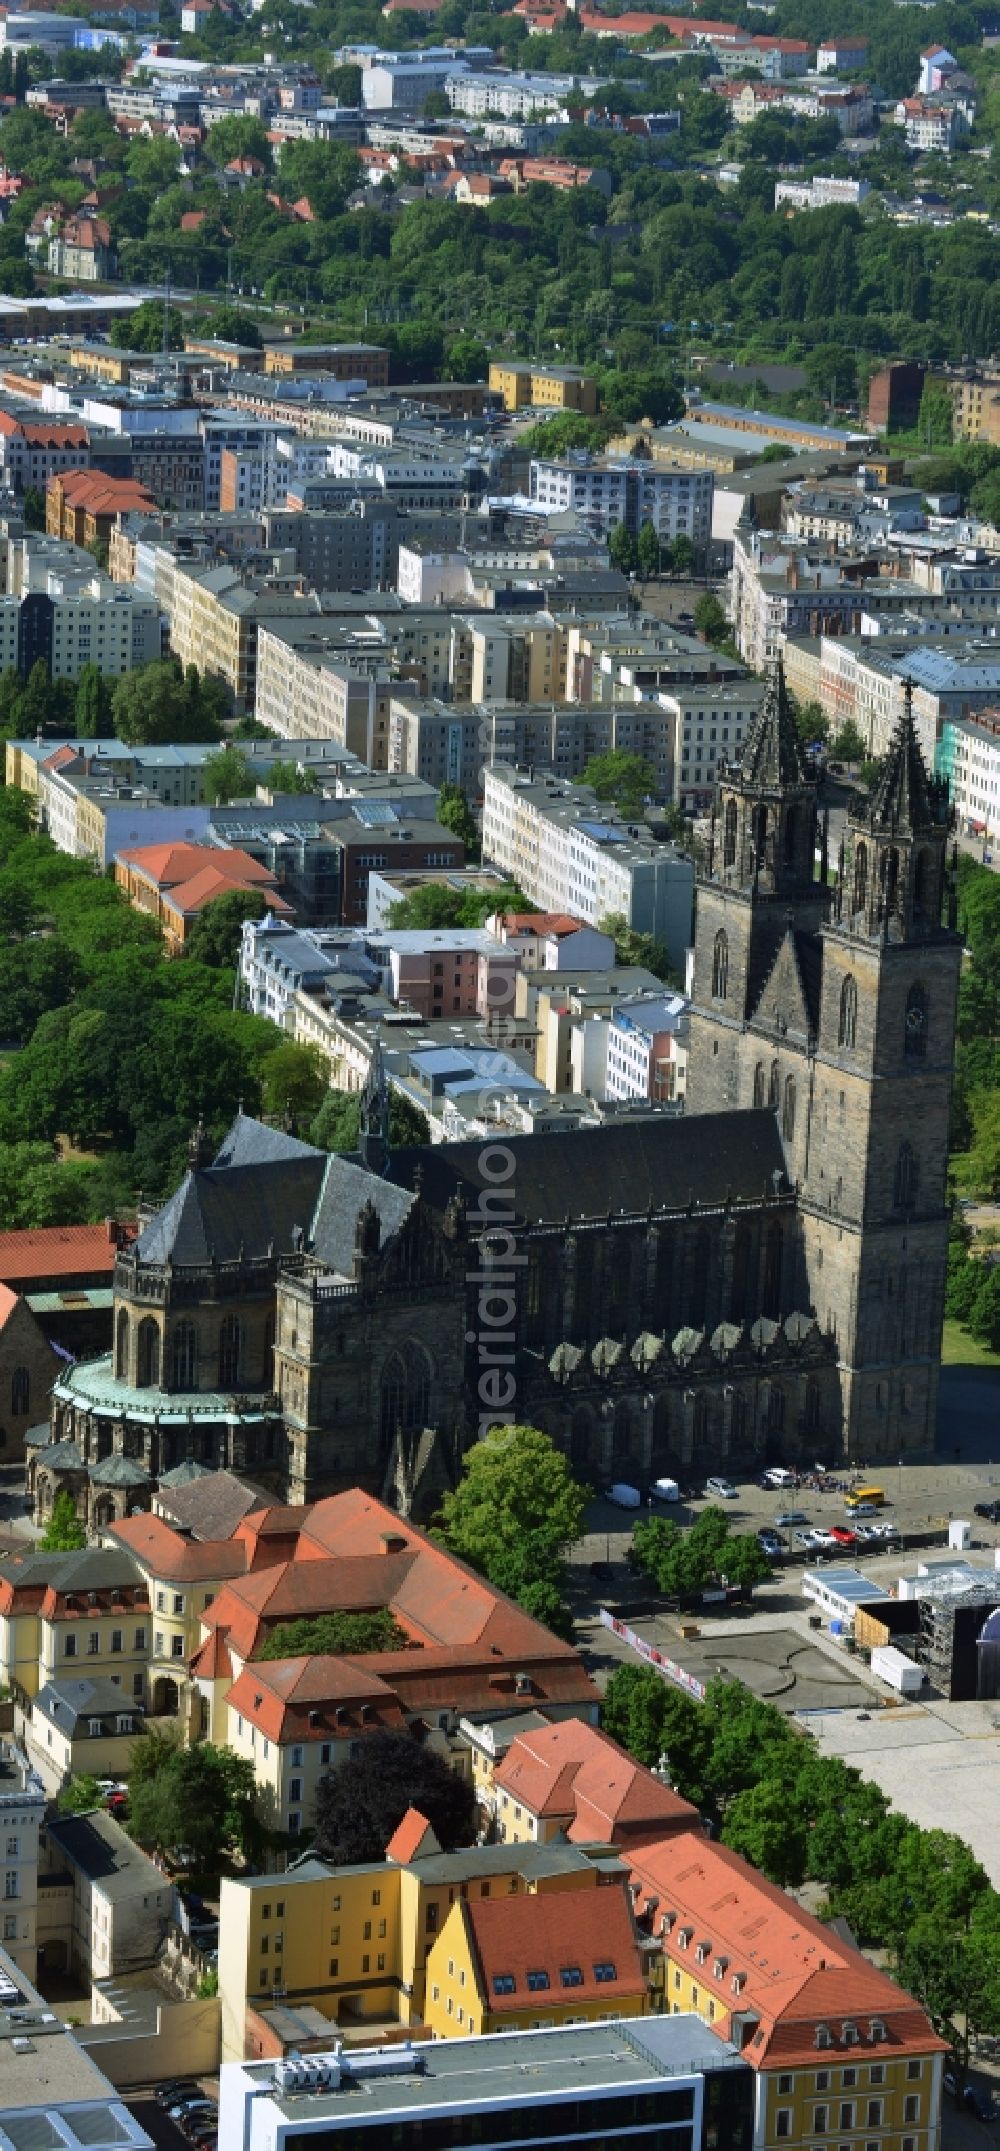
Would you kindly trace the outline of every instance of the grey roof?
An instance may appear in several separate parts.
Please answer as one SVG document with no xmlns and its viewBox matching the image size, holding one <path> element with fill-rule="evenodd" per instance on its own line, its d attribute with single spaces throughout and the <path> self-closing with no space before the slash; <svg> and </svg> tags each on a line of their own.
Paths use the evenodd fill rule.
<svg viewBox="0 0 1000 2151">
<path fill-rule="evenodd" d="M 263 1490 L 225 1470 L 199 1474 L 197 1478 L 181 1479 L 184 1466 L 160 1481 L 155 1504 L 168 1520 L 182 1527 L 189 1527 L 194 1537 L 204 1540 L 230 1539 L 244 1516 L 272 1500 Z"/>
<path fill-rule="evenodd" d="M 15 1585 L 36 1584 L 50 1585 L 61 1593 L 111 1589 L 121 1586 L 141 1584 L 143 1579 L 132 1555 L 121 1548 L 88 1546 L 81 1549 L 60 1553 L 32 1547 L 27 1554 L 6 1554 L 0 1557 L 0 1577 Z"/>
<path fill-rule="evenodd" d="M 93 1882 L 100 1884 L 103 1893 L 118 1898 L 161 1891 L 167 1886 L 163 1875 L 113 1818 L 103 1810 L 97 1809 L 82 1814 L 56 1817 L 46 1825 L 48 1835 L 67 1859 Z"/>
<path fill-rule="evenodd" d="M 416 1198 L 403 1187 L 379 1176 L 341 1154 L 331 1154 L 326 1175 L 313 1221 L 312 1234 L 315 1254 L 332 1269 L 343 1275 L 352 1274 L 357 1216 L 370 1200 L 380 1216 L 382 1243 L 401 1230 Z"/>
<path fill-rule="evenodd" d="M 52 1441 L 50 1436 L 48 1443 L 38 1443 L 33 1445 L 44 1451 L 44 1463 L 57 1470 L 85 1470 L 84 1458 L 76 1443 L 69 1439 L 57 1443 Z"/>
<path fill-rule="evenodd" d="M 211 1468 L 192 1458 L 188 1459 L 161 1476 L 158 1482 L 158 1493 L 168 1490 L 179 1490 L 200 1479 L 212 1476 Z"/>
<path fill-rule="evenodd" d="M 101 1485 L 125 1487 L 144 1486 L 150 1483 L 151 1475 L 133 1460 L 122 1455 L 112 1455 L 89 1466 L 89 1475 L 92 1482 Z"/>
<path fill-rule="evenodd" d="M 784 1157 L 774 1112 L 766 1110 L 609 1123 L 599 1128 L 504 1137 L 515 1163 L 509 1182 L 515 1221 L 558 1224 L 573 1220 L 603 1222 L 622 1212 L 719 1206 L 730 1197 L 759 1201 L 763 1192 L 787 1187 Z M 418 1167 L 423 1171 L 422 1196 L 435 1208 L 443 1210 L 451 1194 L 463 1190 L 470 1213 L 478 1208 L 480 1191 L 491 1184 L 481 1171 L 483 1144 L 469 1141 L 396 1151 L 389 1158 L 391 1180 L 411 1187 Z"/>
<path fill-rule="evenodd" d="M 307 1232 L 321 1186 L 327 1154 L 299 1145 L 298 1153 L 189 1171 L 173 1196 L 140 1235 L 135 1248 L 140 1262 L 197 1266 L 259 1258 L 292 1250 L 296 1229 Z"/>
<path fill-rule="evenodd" d="M 278 1162 L 297 1158 L 323 1156 L 322 1152 L 284 1132 L 267 1125 L 239 1111 L 212 1163 L 217 1168 Z"/>
<path fill-rule="evenodd" d="M 121 1714 L 141 1719 L 143 1707 L 107 1677 L 99 1676 L 93 1678 L 61 1676 L 44 1684 L 35 1699 L 36 1707 L 64 1732 L 73 1733 L 80 1720 L 92 1717 L 116 1717 Z"/>
</svg>

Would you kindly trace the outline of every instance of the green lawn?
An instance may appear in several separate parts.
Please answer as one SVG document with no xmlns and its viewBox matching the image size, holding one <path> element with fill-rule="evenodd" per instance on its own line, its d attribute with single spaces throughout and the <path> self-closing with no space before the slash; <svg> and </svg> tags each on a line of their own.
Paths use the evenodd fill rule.
<svg viewBox="0 0 1000 2151">
<path fill-rule="evenodd" d="M 1000 1354 L 977 1343 L 961 1325 L 954 1321 L 946 1320 L 943 1327 L 942 1350 L 942 1365 L 978 1366 L 986 1368 L 1000 1368 Z"/>
</svg>

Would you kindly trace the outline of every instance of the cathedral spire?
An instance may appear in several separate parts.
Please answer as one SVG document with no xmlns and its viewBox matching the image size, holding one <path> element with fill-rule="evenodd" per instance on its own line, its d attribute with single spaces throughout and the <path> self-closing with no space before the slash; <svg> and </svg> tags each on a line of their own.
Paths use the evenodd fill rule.
<svg viewBox="0 0 1000 2151">
<path fill-rule="evenodd" d="M 376 1042 L 361 1100 L 359 1152 L 363 1166 L 382 1177 L 387 1173 L 390 1153 L 389 1120 L 389 1086 L 380 1044 Z"/>
<path fill-rule="evenodd" d="M 783 665 L 780 657 L 770 671 L 764 697 L 745 739 L 739 766 L 744 787 L 751 786 L 771 791 L 812 785 L 813 780 L 796 727 L 785 683 Z"/>
<path fill-rule="evenodd" d="M 874 832 L 897 834 L 906 838 L 948 828 L 950 817 L 947 781 L 929 776 L 916 734 L 913 719 L 911 682 L 906 680 L 903 706 L 888 752 L 882 760 L 869 799 L 851 804 L 851 819 L 863 823 Z"/>
</svg>

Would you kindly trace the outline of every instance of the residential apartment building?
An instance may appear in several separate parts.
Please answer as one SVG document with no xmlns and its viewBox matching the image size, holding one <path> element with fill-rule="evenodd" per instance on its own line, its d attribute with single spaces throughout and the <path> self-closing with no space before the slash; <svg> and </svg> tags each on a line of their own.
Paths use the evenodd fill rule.
<svg viewBox="0 0 1000 2151">
<path fill-rule="evenodd" d="M 942 2067 L 948 2050 L 920 2006 L 861 1954 L 731 1851 L 699 1834 L 644 1848 L 629 1857 L 636 1917 L 663 1952 L 659 1972 L 664 2012 L 697 2011 L 720 2038 L 734 2042 L 755 2073 L 755 2145 L 851 2142 L 884 2151 L 934 2151 L 939 2141 Z"/>
<path fill-rule="evenodd" d="M 523 971 L 516 981 L 514 1020 L 519 1035 L 526 1035 L 532 1048 L 535 1073 L 547 1090 L 557 1096 L 566 1093 L 603 1099 L 606 1093 L 609 1028 L 612 1014 L 622 1001 L 633 1002 L 638 996 L 659 995 L 660 982 L 655 975 L 639 966 L 616 966 L 613 958 L 606 968 L 575 972 Z"/>
<path fill-rule="evenodd" d="M 189 1737 L 197 1737 L 202 1729 L 197 1697 L 188 1678 L 188 1665 L 202 1644 L 202 1618 L 217 1592 L 230 1578 L 245 1574 L 249 1553 L 242 1539 L 200 1539 L 153 1514 L 136 1514 L 110 1527 L 105 1544 L 130 1555 L 145 1591 L 151 1617 L 146 1627 L 149 1706 L 152 1716 L 179 1718 Z"/>
<path fill-rule="evenodd" d="M 0 1842 L 3 1846 L 3 1886 L 2 1931 L 4 1956 L 33 1980 L 37 1972 L 38 1942 L 37 1938 L 39 1843 L 45 1817 L 46 1791 L 40 1778 L 14 1743 L 4 1740 L 0 1742 Z"/>
<path fill-rule="evenodd" d="M 1000 831 L 1000 713 L 995 709 L 985 709 L 976 716 L 967 718 L 956 717 L 944 719 L 935 755 L 935 773 L 948 779 L 951 801 L 960 825 L 968 835 L 981 836 L 990 845 Z"/>
<path fill-rule="evenodd" d="M 120 1978 L 155 1962 L 174 1909 L 174 1885 L 104 1808 L 81 1813 L 54 1816 L 45 1827 L 45 1864 L 41 1876 L 39 1937 L 47 1972 L 57 1971 L 61 1954 L 63 1967 L 87 1982 Z"/>
<path fill-rule="evenodd" d="M 612 915 L 624 915 L 635 929 L 648 933 L 667 950 L 673 964 L 681 969 L 690 940 L 693 899 L 693 865 L 670 845 L 659 844 L 641 825 L 625 826 L 615 810 L 600 804 L 591 790 L 552 778 L 535 780 L 530 773 L 504 764 L 485 769 L 483 796 L 483 856 L 502 869 L 544 910 L 567 912 L 596 927 Z"/>
<path fill-rule="evenodd" d="M 124 1694 L 116 1680 L 98 1674 L 65 1674 L 44 1684 L 27 1708 L 17 1714 L 16 1723 L 29 1760 L 52 1800 L 74 1779 L 124 1779 L 131 1767 L 136 1741 L 145 1728 L 142 1704 Z"/>
<path fill-rule="evenodd" d="M 416 2147 L 464 2138 L 473 2127 L 484 2141 L 555 2147 L 586 2132 L 637 2150 L 653 2136 L 672 2151 L 748 2150 L 753 2130 L 750 2073 L 733 2049 L 722 2049 L 686 2019 L 683 2023 L 643 2020 L 549 2028 L 512 2034 L 503 2040 L 444 2040 L 398 2052 L 388 2070 L 383 2049 L 352 2050 L 349 2056 L 315 2050 L 300 2062 L 262 2061 L 224 2065 L 220 2080 L 221 2131 L 246 2151 L 304 2151 L 337 2145 L 348 2138 L 363 2149 L 370 2128 L 374 2145 L 404 2137 Z"/>
<path fill-rule="evenodd" d="M 19 1707 L 26 1707 L 42 1686 L 66 1674 L 82 1671 L 113 1681 L 123 1700 L 144 1699 L 149 1642 L 149 1608 L 146 1590 L 131 1560 L 122 1551 L 90 1548 L 66 1554 L 34 1553 L 27 1557 L 0 1557 L 0 1680 L 19 1697 Z"/>
<path fill-rule="evenodd" d="M 428 1954 L 424 2019 L 434 2039 L 450 2039 L 645 2016 L 649 2009 L 649 1987 L 623 1878 L 599 1890 L 565 1890 L 532 1896 L 515 1894 L 502 1898 L 458 1898 Z"/>
<path fill-rule="evenodd" d="M 256 714 L 259 721 L 290 742 L 325 737 L 374 769 L 389 769 L 389 659 L 379 635 L 364 636 L 361 622 L 356 649 L 317 618 L 291 619 L 262 623 L 256 639 Z"/>
<path fill-rule="evenodd" d="M 644 1098 L 655 1104 L 674 1104 L 685 1099 L 687 1080 L 688 1001 L 681 993 L 668 993 L 658 997 L 645 997 L 616 1007 L 609 1019 L 605 1095 L 609 1100 Z"/>
<path fill-rule="evenodd" d="M 0 486 L 22 497 L 29 487 L 44 492 L 52 474 L 89 463 L 89 436 L 87 427 L 76 421 L 42 418 L 36 412 L 0 410 Z"/>
<path fill-rule="evenodd" d="M 871 191 L 870 182 L 862 178 L 851 179 L 827 175 L 816 175 L 808 181 L 800 182 L 785 180 L 775 183 L 774 209 L 783 207 L 805 210 L 835 206 L 859 207 Z"/>
<path fill-rule="evenodd" d="M 219 1966 L 223 2062 L 267 2051 L 266 2010 L 275 2005 L 320 2012 L 335 2033 L 338 2021 L 386 2020 L 408 2028 L 426 2023 L 428 1959 L 455 1905 L 463 1901 L 534 1900 L 569 1892 L 607 1903 L 608 1876 L 619 1890 L 625 1869 L 612 1860 L 605 1871 L 583 1848 L 564 1845 L 483 1845 L 444 1854 L 424 1816 L 410 1808 L 379 1861 L 338 1868 L 308 1853 L 284 1873 L 222 1881 Z"/>
<path fill-rule="evenodd" d="M 283 341 L 267 345 L 264 354 L 264 372 L 271 376 L 296 376 L 306 373 L 326 373 L 336 380 L 363 381 L 370 389 L 387 388 L 389 379 L 389 354 L 387 348 L 365 343 L 347 344 L 305 344 Z M 423 54 L 412 54 L 414 63 L 422 60 Z"/>
<path fill-rule="evenodd" d="M 576 412 L 590 416 L 597 415 L 597 379 L 581 368 L 554 366 L 541 361 L 500 359 L 490 361 L 489 388 L 500 396 L 506 411 L 513 412 L 526 408 Z"/>
<path fill-rule="evenodd" d="M 648 521 L 663 544 L 684 534 L 696 548 L 705 548 L 711 535 L 714 474 L 709 470 L 696 470 L 622 458 L 590 456 L 586 451 L 574 451 L 564 457 L 533 457 L 530 475 L 530 498 L 552 514 L 575 510 L 605 535 L 621 524 L 635 536 Z"/>
</svg>

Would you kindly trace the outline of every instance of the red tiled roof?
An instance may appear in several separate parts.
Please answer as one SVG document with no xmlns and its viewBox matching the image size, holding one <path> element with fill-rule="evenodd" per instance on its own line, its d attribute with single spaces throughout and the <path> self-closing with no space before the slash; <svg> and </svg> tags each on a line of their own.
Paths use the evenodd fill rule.
<svg viewBox="0 0 1000 2151">
<path fill-rule="evenodd" d="M 192 1675 L 214 1681 L 223 1678 L 231 1680 L 233 1676 L 233 1666 L 227 1643 L 221 1631 L 215 1630 L 207 1639 L 192 1659 L 190 1669 Z"/>
<path fill-rule="evenodd" d="M 140 1563 L 152 1570 L 155 1576 L 172 1581 L 221 1581 L 245 1573 L 246 1549 L 235 1541 L 202 1541 L 187 1537 L 158 1516 L 145 1513 L 132 1516 L 110 1526 L 108 1534 L 128 1549 Z"/>
<path fill-rule="evenodd" d="M 623 1882 L 468 1902 L 461 1905 L 486 2007 L 494 2014 L 520 2014 L 526 2006 L 542 2013 L 549 2007 L 565 2008 L 569 2002 L 613 2002 L 646 1994 L 646 1979 Z M 529 1990 L 528 1972 L 548 1972 L 548 1989 Z M 504 1975 L 514 1980 L 514 1991 L 497 1995 L 493 1982 Z M 580 1970 L 581 1980 L 567 1987 L 561 1974 L 568 1969 Z M 597 1966 L 613 1966 L 615 1977 L 597 1981 Z"/>
<path fill-rule="evenodd" d="M 441 1847 L 430 1822 L 416 1807 L 410 1806 L 389 1841 L 385 1849 L 386 1860 L 401 1865 L 409 1864 L 421 1852 L 440 1851 Z"/>
<path fill-rule="evenodd" d="M 517 1736 L 494 1773 L 495 1786 L 515 1796 L 534 1816 L 571 1817 L 566 1835 L 574 1842 L 635 1844 L 661 1838 L 670 1831 L 689 1830 L 698 1823 L 697 1810 L 633 1759 L 605 1734 L 582 1720 L 567 1720 Z"/>
<path fill-rule="evenodd" d="M 356 1739 L 360 1733 L 387 1729 L 405 1730 L 406 1719 L 392 1688 L 371 1669 L 371 1660 L 321 1655 L 252 1663 L 244 1668 L 225 1698 L 229 1705 L 275 1742 L 328 1741 L 334 1738 Z"/>
<path fill-rule="evenodd" d="M 786 2066 L 791 2062 L 816 2063 L 816 2024 L 828 2026 L 832 2055 L 857 2050 L 843 2035 L 845 2024 L 854 2025 L 876 2056 L 946 2051 L 921 2008 L 884 1973 L 733 1852 L 699 1834 L 684 1834 L 641 1848 L 628 1856 L 632 1884 L 637 1886 L 635 1910 L 657 1936 L 666 1913 L 674 1913 L 674 1935 L 682 1925 L 693 1929 L 692 1952 L 708 1945 L 697 1976 L 718 2009 L 714 2029 L 725 2038 L 730 2010 L 759 2016 L 759 2028 L 742 2052 L 754 2066 Z M 869 2022 L 885 2025 L 887 2038 L 871 2043 Z M 738 1997 L 731 1983 L 742 1974 Z"/>
<path fill-rule="evenodd" d="M 0 1234 L 0 1280 L 9 1284 L 26 1283 L 33 1278 L 59 1276 L 67 1280 L 82 1278 L 92 1273 L 113 1274 L 117 1249 L 104 1224 L 27 1229 Z"/>
</svg>

